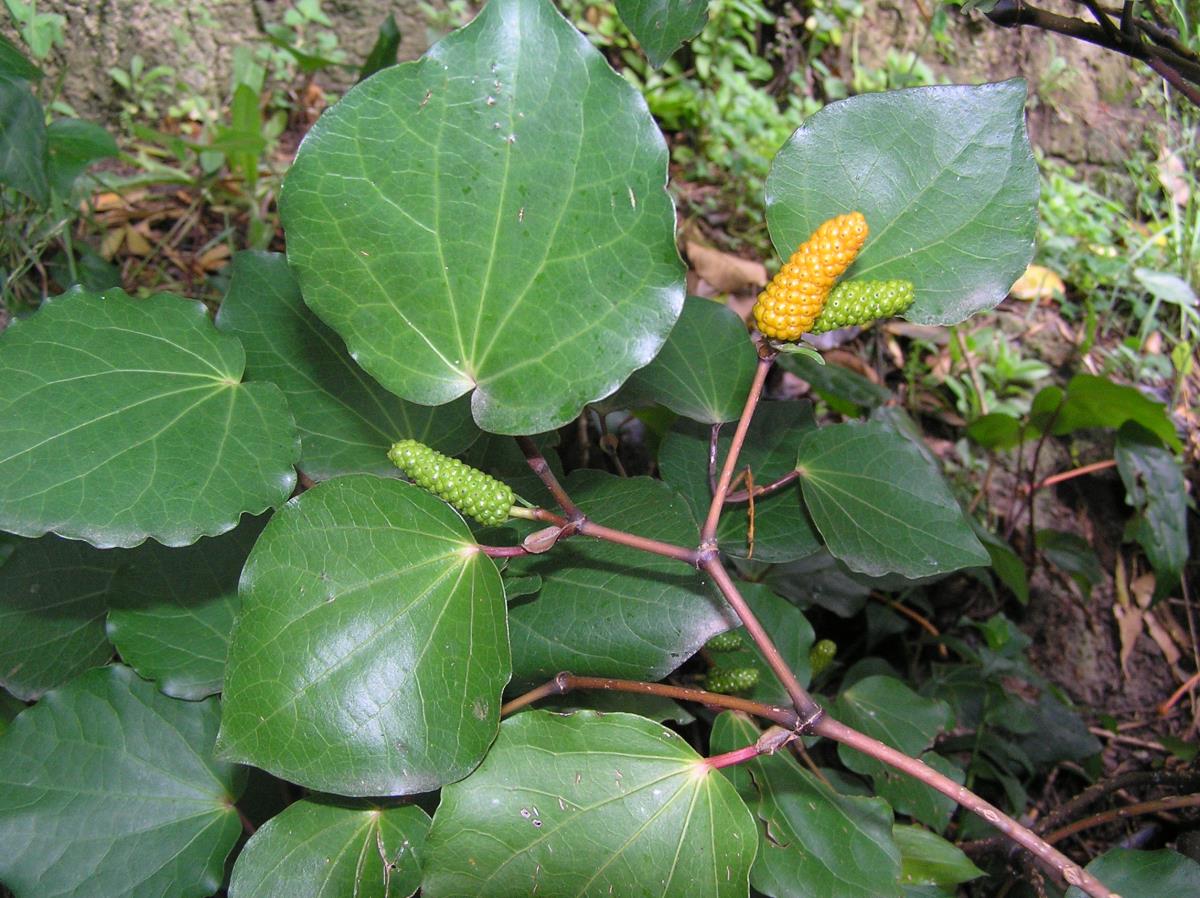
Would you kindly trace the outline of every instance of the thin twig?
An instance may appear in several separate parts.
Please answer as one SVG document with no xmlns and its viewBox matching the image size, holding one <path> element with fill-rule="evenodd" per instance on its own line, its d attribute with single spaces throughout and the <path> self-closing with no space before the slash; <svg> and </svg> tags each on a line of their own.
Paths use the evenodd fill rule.
<svg viewBox="0 0 1200 898">
<path fill-rule="evenodd" d="M 583 517 L 583 514 L 571 499 L 559 482 L 550 467 L 547 461 L 531 438 L 519 435 L 516 439 L 530 467 L 542 481 L 557 503 L 564 511 L 568 519 L 572 521 Z"/>
<path fill-rule="evenodd" d="M 1084 830 L 1118 820 L 1183 808 L 1200 806 L 1200 793 L 1180 796 L 1172 796 L 1146 801 L 1123 807 L 1110 809 L 1075 822 L 1049 834 L 1045 838 L 1048 843 L 1055 843 Z"/>
<path fill-rule="evenodd" d="M 759 360 L 751 387 L 723 466 L 720 477 L 713 494 L 708 513 L 700 534 L 701 549 L 716 550 L 716 530 L 737 461 L 756 407 L 761 396 L 767 375 L 778 352 L 763 342 L 759 348 Z"/>
<path fill-rule="evenodd" d="M 565 694 L 574 690 L 593 690 L 622 692 L 663 697 L 696 703 L 711 707 L 738 711 L 770 721 L 792 732 L 796 732 L 802 721 L 793 709 L 770 705 L 738 697 L 694 688 L 613 678 L 579 676 L 562 671 L 552 679 L 502 706 L 500 716 L 507 716 L 546 697 Z"/>
<path fill-rule="evenodd" d="M 767 485 L 755 487 L 753 491 L 753 498 L 758 499 L 776 492 L 796 481 L 799 477 L 799 471 L 793 470 Z M 725 505 L 748 502 L 752 496 L 748 490 L 742 490 L 727 493 L 725 500 Z"/>
<path fill-rule="evenodd" d="M 823 711 L 802 686 L 740 593 L 719 559 L 714 555 L 704 562 L 703 570 L 710 575 L 725 599 L 735 611 L 769 666 L 790 697 L 795 708 L 806 728 L 823 715 Z"/>
<path fill-rule="evenodd" d="M 1093 898 L 1120 898 L 1097 879 L 1031 831 L 977 795 L 927 765 L 841 723 L 825 715 L 813 724 L 811 732 L 849 746 L 891 766 L 944 794 L 974 813 L 1029 851 L 1042 863 L 1055 871 L 1064 883 L 1077 886 Z"/>
<path fill-rule="evenodd" d="M 1175 704 L 1188 692 L 1200 683 L 1200 671 L 1190 677 L 1174 691 L 1170 697 L 1156 707 L 1156 711 L 1160 716 L 1165 717 L 1169 715 Z"/>
<path fill-rule="evenodd" d="M 1023 492 L 1030 491 L 1034 492 L 1071 479 L 1114 467 L 1118 464 L 1114 458 L 1096 462 L 1050 476 L 1031 486 L 1025 485 L 1020 486 Z"/>
<path fill-rule="evenodd" d="M 700 567 L 700 553 L 696 550 L 646 537 L 598 524 L 590 520 L 576 507 L 577 518 L 573 521 L 542 508 L 523 509 L 519 516 L 525 518 L 562 527 L 559 539 L 564 539 L 576 534 L 600 539 L 676 560 L 694 567 Z"/>
</svg>

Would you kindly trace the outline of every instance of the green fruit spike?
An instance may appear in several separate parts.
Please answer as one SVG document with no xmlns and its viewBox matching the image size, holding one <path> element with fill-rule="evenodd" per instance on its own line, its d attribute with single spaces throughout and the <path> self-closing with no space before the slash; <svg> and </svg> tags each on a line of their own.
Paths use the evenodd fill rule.
<svg viewBox="0 0 1200 898">
<path fill-rule="evenodd" d="M 706 648 L 711 651 L 718 652 L 731 652 L 743 648 L 745 645 L 740 628 L 716 635 L 706 642 Z"/>
<path fill-rule="evenodd" d="M 508 485 L 456 459 L 451 458 L 415 440 L 407 439 L 394 443 L 388 454 L 390 460 L 414 483 L 438 496 L 462 513 L 471 517 L 483 525 L 498 525 L 507 520 L 514 501 L 514 494 Z"/>
<path fill-rule="evenodd" d="M 832 289 L 820 314 L 814 321 L 811 333 L 817 334 L 855 325 L 861 325 L 876 319 L 894 316 L 910 306 L 914 300 L 915 290 L 913 283 L 906 280 L 861 280 L 840 283 Z"/>
<path fill-rule="evenodd" d="M 757 667 L 741 667 L 739 668 L 715 668 L 709 671 L 706 680 L 706 689 L 712 692 L 727 693 L 748 692 L 759 682 L 760 672 Z"/>
<path fill-rule="evenodd" d="M 836 643 L 828 639 L 823 639 L 814 644 L 810 651 L 809 658 L 811 672 L 814 677 L 823 672 L 832 662 L 837 652 Z"/>
</svg>

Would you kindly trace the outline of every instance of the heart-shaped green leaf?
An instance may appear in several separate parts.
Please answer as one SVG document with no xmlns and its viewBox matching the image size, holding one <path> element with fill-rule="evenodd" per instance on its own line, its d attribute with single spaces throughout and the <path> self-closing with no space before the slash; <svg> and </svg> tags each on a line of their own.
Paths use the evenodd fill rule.
<svg viewBox="0 0 1200 898">
<path fill-rule="evenodd" d="M 140 302 L 115 289 L 101 296 L 78 290 L 48 302 L 32 317 L 12 324 L 0 337 L 0 371 L 6 386 L 0 398 L 0 481 L 8 485 L 0 496 L 0 527 L 30 537 L 50 531 L 102 547 L 133 546 L 150 537 L 169 545 L 184 545 L 232 529 L 243 512 L 258 513 L 285 500 L 294 486 L 299 442 L 281 392 L 271 384 L 242 384 L 244 353 L 238 341 L 213 329 L 203 304 L 161 294 Z"/>
<path fill-rule="evenodd" d="M 234 766 L 213 760 L 211 750 L 218 720 L 217 701 L 186 702 L 170 699 L 123 666 L 90 671 L 18 716 L 0 741 L 0 880 L 18 895 L 57 896 L 61 898 L 203 898 L 221 888 L 226 858 L 243 830 L 234 804 L 244 778 Z"/>
<path fill-rule="evenodd" d="M 1016 79 L 997 84 L 928 87 L 861 95 L 825 106 L 797 130 L 776 156 L 767 183 L 767 219 L 776 250 L 785 259 L 826 219 L 855 210 L 864 213 L 872 234 L 846 278 L 905 279 L 915 284 L 916 298 L 904 317 L 925 324 L 950 324 L 997 305 L 1033 259 L 1039 179 L 1024 125 L 1025 82 Z"/>
<path fill-rule="evenodd" d="M 893 828 L 893 836 L 902 853 L 902 879 L 905 885 L 932 885 L 953 886 L 985 875 L 959 848 L 935 833 L 918 826 L 904 826 L 898 825 Z"/>
<path fill-rule="evenodd" d="M 49 202 L 49 185 L 47 169 L 47 140 L 43 109 L 25 81 L 0 75 L 0 186 L 10 187 L 24 194 L 43 207 Z"/>
<path fill-rule="evenodd" d="M 299 466 L 311 479 L 320 480 L 347 473 L 397 474 L 386 455 L 393 442 L 407 438 L 416 439 L 452 456 L 464 451 L 478 435 L 465 400 L 442 407 L 420 406 L 400 399 L 382 388 L 351 359 L 340 337 L 321 322 L 303 302 L 300 291 L 283 254 L 243 252 L 233 257 L 231 285 L 216 318 L 217 329 L 236 335 L 246 348 L 248 378 L 272 382 L 284 392 L 301 434 L 302 448 Z"/>
<path fill-rule="evenodd" d="M 965 779 L 963 772 L 948 760 L 926 750 L 939 733 L 954 725 L 954 715 L 946 702 L 918 695 L 901 681 L 887 676 L 868 676 L 856 682 L 840 694 L 837 700 L 835 713 L 839 720 L 911 756 L 917 756 L 940 772 L 960 783 Z M 942 830 L 957 807 L 953 800 L 880 762 L 844 745 L 838 745 L 838 754 L 842 763 L 855 772 L 872 777 L 878 793 L 890 802 L 896 810 Z"/>
<path fill-rule="evenodd" d="M 73 118 L 55 120 L 47 128 L 48 175 L 51 187 L 64 199 L 69 198 L 76 180 L 90 164 L 104 158 L 110 158 L 118 155 L 118 146 L 113 137 L 101 127 L 92 123 Z"/>
<path fill-rule="evenodd" d="M 627 383 L 623 396 L 659 402 L 679 414 L 697 421 L 710 424 L 733 421 L 739 417 L 751 385 L 756 367 L 757 355 L 743 321 L 728 306 L 698 297 L 691 297 L 685 302 L 683 312 L 659 354 L 652 363 L 634 374 Z"/>
<path fill-rule="evenodd" d="M 104 619 L 114 574 L 128 553 L 98 550 L 82 542 L 47 536 L 36 540 L 16 539 L 13 555 L 0 568 L 0 685 L 19 697 L 30 701 L 88 669 L 108 662 L 113 650 L 105 636 Z"/>
<path fill-rule="evenodd" d="M 545 678 L 563 669 L 582 674 L 657 680 L 679 666 L 712 636 L 738 623 L 719 595 L 696 573 L 675 560 L 606 542 L 577 537 L 557 543 L 552 552 L 528 560 L 516 559 L 513 568 L 542 576 L 543 588 L 534 600 L 515 603 L 510 612 L 515 677 L 527 680 Z M 663 482 L 645 478 L 621 478 L 590 470 L 581 470 L 567 478 L 566 490 L 590 518 L 607 526 L 685 546 L 696 544 L 699 529 L 684 501 Z"/>
<path fill-rule="evenodd" d="M 1165 598 L 1179 583 L 1180 574 L 1188 558 L 1187 487 L 1183 472 L 1175 456 L 1152 434 L 1136 422 L 1127 422 L 1118 433 L 1114 452 L 1120 474 L 1126 489 L 1127 502 L 1138 510 L 1138 515 L 1130 529 L 1150 560 L 1157 577 L 1156 598 Z"/>
<path fill-rule="evenodd" d="M 654 357 L 681 311 L 684 271 L 675 248 L 673 207 L 665 191 L 667 148 L 641 97 L 546 0 L 491 0 L 472 23 L 443 40 L 419 61 L 389 68 L 354 88 L 310 130 L 284 185 L 280 205 L 288 236 L 288 253 L 308 304 L 345 339 L 354 358 L 386 387 L 407 399 L 432 406 L 471 392 L 474 418 L 486 431 L 527 434 L 552 429 L 575 417 L 584 404 L 608 395 Z"/>
<path fill-rule="evenodd" d="M 849 423 L 823 427 L 805 436 L 800 443 L 797 462 L 805 503 L 831 552 L 853 570 L 874 576 L 895 572 L 912 579 L 969 567 L 988 565 L 989 558 L 939 472 L 934 469 L 911 442 L 888 427 L 875 423 L 861 424 Z"/>
<path fill-rule="evenodd" d="M 660 67 L 687 41 L 699 34 L 707 20 L 708 0 L 616 0 L 616 8 L 622 20 L 637 39 L 650 62 L 656 68 Z"/>
<path fill-rule="evenodd" d="M 757 818 L 760 832 L 759 854 L 751 871 L 751 884 L 759 891 L 777 898 L 900 898 L 900 853 L 892 839 L 892 812 L 883 800 L 841 796 L 803 767 L 787 752 L 759 756 L 746 763 L 721 770 L 732 781 Z M 726 711 L 718 717 L 711 736 L 710 751 L 719 752 L 731 751 L 754 743 L 762 733 L 745 717 Z"/>
<path fill-rule="evenodd" d="M 708 768 L 680 736 L 653 721 L 627 714 L 601 714 L 585 711 L 566 716 L 533 710 L 504 721 L 498 739 L 479 769 L 467 779 L 444 789 L 428 841 L 422 894 L 434 898 L 445 896 L 577 895 L 598 896 L 636 894 L 658 898 L 744 897 L 756 843 L 754 822 L 729 782 Z"/>
<path fill-rule="evenodd" d="M 1139 851 L 1122 848 L 1115 848 L 1089 862 L 1086 869 L 1104 883 L 1108 887 L 1126 898 L 1165 898 L 1169 896 L 1187 896 L 1200 894 L 1200 863 L 1173 850 Z M 1066 892 L 1066 898 L 1086 898 L 1084 891 L 1073 886 Z"/>
<path fill-rule="evenodd" d="M 248 842 L 235 862 L 229 889 L 229 898 L 346 898 L 404 898 L 413 894 L 421 883 L 420 856 L 430 824 L 429 816 L 415 805 L 379 806 L 361 803 L 302 800 L 292 804 L 257 830 Z"/>
<path fill-rule="evenodd" d="M 317 485 L 276 514 L 254 547 L 241 579 L 243 608 L 231 639 L 219 749 L 228 758 L 249 762 L 308 787 L 344 795 L 408 794 L 430 790 L 466 775 L 478 762 L 496 734 L 501 693 L 510 673 L 503 590 L 495 564 L 479 552 L 465 523 L 450 507 L 432 495 L 406 482 L 353 474 Z"/>
<path fill-rule="evenodd" d="M 217 537 L 203 539 L 190 547 L 166 548 L 150 541 L 130 553 L 114 581 L 106 632 L 124 660 L 143 677 L 157 681 L 162 692 L 173 697 L 194 700 L 221 692 L 230 635 L 239 606 L 238 581 L 246 558 L 266 522 L 265 518 L 247 518 L 235 530 Z"/>
<path fill-rule="evenodd" d="M 765 486 L 795 469 L 795 451 L 803 437 L 815 428 L 811 403 L 803 402 L 762 402 L 755 412 L 738 465 L 739 472 L 749 465 L 755 487 Z M 799 489 L 794 482 L 773 493 L 756 499 L 754 506 L 755 535 L 752 558 L 765 562 L 782 563 L 806 557 L 819 550 L 821 543 L 800 500 Z M 711 497 L 708 461 L 711 428 L 687 421 L 677 423 L 660 446 L 659 463 L 663 478 L 688 499 L 698 520 L 706 516 Z M 749 506 L 745 501 L 726 505 L 717 533 L 722 549 L 740 558 L 749 555 Z M 723 463 L 733 436 L 733 427 L 723 429 L 719 442 L 717 472 Z M 736 490 L 746 488 L 743 480 Z"/>
</svg>

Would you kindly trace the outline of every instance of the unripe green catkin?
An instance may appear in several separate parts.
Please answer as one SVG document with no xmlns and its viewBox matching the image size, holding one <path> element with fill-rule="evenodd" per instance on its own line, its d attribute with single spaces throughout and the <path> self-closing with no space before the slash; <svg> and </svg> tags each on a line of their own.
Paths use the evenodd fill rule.
<svg viewBox="0 0 1200 898">
<path fill-rule="evenodd" d="M 407 439 L 394 443 L 388 454 L 390 460 L 415 484 L 437 495 L 462 513 L 471 517 L 483 525 L 498 525 L 507 520 L 514 500 L 512 489 L 506 484 L 458 460 L 447 456 L 415 440 Z"/>
<path fill-rule="evenodd" d="M 725 693 L 748 692 L 759 682 L 760 672 L 757 667 L 740 667 L 738 668 L 714 668 L 709 671 L 706 680 L 707 691 Z"/>
<path fill-rule="evenodd" d="M 832 289 L 820 313 L 814 321 L 811 332 L 817 334 L 845 327 L 864 324 L 875 319 L 894 316 L 911 305 L 914 299 L 915 289 L 911 281 L 897 279 L 884 281 L 864 280 L 842 282 Z"/>
</svg>

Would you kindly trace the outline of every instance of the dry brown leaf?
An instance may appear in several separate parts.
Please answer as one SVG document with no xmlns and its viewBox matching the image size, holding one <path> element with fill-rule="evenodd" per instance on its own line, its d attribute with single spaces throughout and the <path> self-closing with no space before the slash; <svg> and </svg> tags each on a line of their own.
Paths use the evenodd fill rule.
<svg viewBox="0 0 1200 898">
<path fill-rule="evenodd" d="M 201 254 L 197 260 L 197 265 L 201 270 L 210 271 L 216 270 L 222 267 L 231 254 L 228 244 L 218 244 Z"/>
<path fill-rule="evenodd" d="M 1065 284 L 1060 276 L 1053 271 L 1043 266 L 1031 264 L 1012 287 L 1009 292 L 1013 298 L 1024 301 L 1040 301 L 1065 296 Z"/>
<path fill-rule="evenodd" d="M 760 262 L 745 259 L 689 240 L 686 245 L 686 250 L 691 266 L 701 278 L 721 293 L 738 293 L 765 286 L 768 280 L 766 269 Z"/>
<path fill-rule="evenodd" d="M 152 247 L 149 241 L 138 229 L 127 225 L 125 229 L 125 242 L 127 253 L 141 257 L 147 256 L 152 252 Z"/>
<path fill-rule="evenodd" d="M 107 260 L 111 261 L 124 243 L 126 228 L 122 227 L 109 230 L 102 239 L 99 250 L 101 256 Z"/>
<path fill-rule="evenodd" d="M 949 340 L 949 334 L 947 328 L 922 325 L 899 321 L 888 321 L 883 326 L 884 332 L 909 339 L 918 339 L 936 345 L 946 345 Z"/>
<path fill-rule="evenodd" d="M 1118 625 L 1120 648 L 1119 654 L 1122 671 L 1125 675 L 1129 675 L 1128 663 L 1133 651 L 1138 637 L 1142 632 L 1144 624 L 1142 611 L 1129 605 L 1114 604 L 1113 613 Z"/>
</svg>

